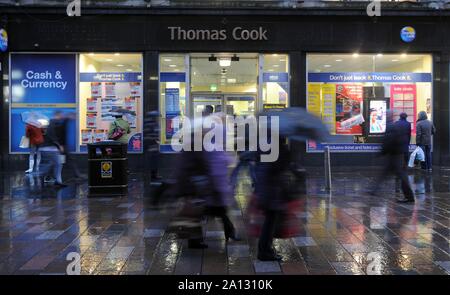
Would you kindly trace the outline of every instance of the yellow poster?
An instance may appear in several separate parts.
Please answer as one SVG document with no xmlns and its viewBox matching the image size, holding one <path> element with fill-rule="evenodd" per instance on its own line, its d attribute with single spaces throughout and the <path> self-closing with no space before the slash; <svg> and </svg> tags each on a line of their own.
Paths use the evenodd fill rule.
<svg viewBox="0 0 450 295">
<path fill-rule="evenodd" d="M 320 91 L 321 87 L 320 84 L 316 84 L 310 83 L 308 85 L 308 91 L 307 108 L 308 112 L 309 112 L 319 117 L 321 117 L 321 108 Z"/>
<path fill-rule="evenodd" d="M 322 112 L 322 119 L 323 123 L 327 126 L 331 134 L 335 134 L 336 130 L 335 123 L 335 108 L 336 84 L 322 84 L 321 87 Z"/>
</svg>

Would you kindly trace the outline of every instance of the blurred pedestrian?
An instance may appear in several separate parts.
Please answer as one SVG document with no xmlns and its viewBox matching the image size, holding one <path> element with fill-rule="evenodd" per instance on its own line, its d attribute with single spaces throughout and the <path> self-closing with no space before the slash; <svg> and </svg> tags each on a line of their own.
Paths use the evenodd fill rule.
<svg viewBox="0 0 450 295">
<path fill-rule="evenodd" d="M 409 148 L 411 137 L 411 123 L 407 121 L 407 117 L 408 117 L 406 113 L 402 112 L 399 116 L 399 120 L 395 123 L 398 128 L 399 132 L 399 141 L 401 146 L 401 150 L 404 156 L 404 162 L 405 166 L 408 163 L 409 159 Z"/>
<path fill-rule="evenodd" d="M 289 149 L 286 143 L 286 138 L 280 137 L 279 150 L 279 158 L 274 162 L 257 162 L 256 167 L 256 178 L 255 193 L 258 200 L 259 207 L 264 211 L 264 221 L 261 229 L 261 233 L 258 244 L 258 259 L 264 261 L 270 261 L 281 260 L 281 256 L 277 255 L 273 247 L 273 241 L 276 227 L 287 210 L 287 205 L 290 200 L 287 188 L 284 184 L 286 183 L 286 173 L 290 168 L 291 157 Z"/>
<path fill-rule="evenodd" d="M 68 135 L 69 125 L 71 121 L 75 120 L 75 113 L 65 114 L 60 111 L 55 112 L 54 120 L 58 139 L 63 148 L 62 154 L 64 158 L 66 166 L 69 167 L 75 177 L 79 179 L 84 179 L 87 177 L 81 173 L 75 160 L 72 156 L 69 151 L 67 133 Z"/>
<path fill-rule="evenodd" d="M 29 161 L 29 169 L 24 172 L 27 173 L 31 173 L 34 171 L 39 171 L 39 167 L 41 160 L 41 153 L 39 149 L 40 145 L 44 142 L 44 138 L 42 129 L 37 127 L 30 124 L 26 124 L 26 135 L 29 139 L 29 146 L 30 150 Z"/>
<path fill-rule="evenodd" d="M 144 121 L 144 143 L 146 162 L 150 167 L 150 178 L 151 182 L 158 181 L 162 179 L 158 173 L 159 146 L 159 114 L 156 110 L 151 112 L 147 112 Z"/>
<path fill-rule="evenodd" d="M 67 186 L 63 183 L 62 179 L 63 157 L 61 156 L 65 153 L 63 143 L 64 139 L 62 136 L 63 131 L 61 129 L 61 113 L 59 112 L 55 114 L 55 118 L 50 120 L 49 126 L 46 130 L 44 137 L 44 142 L 40 149 L 43 154 L 44 158 L 47 158 L 50 162 L 50 167 L 48 172 L 52 170 L 52 174 L 54 181 L 54 185 L 61 186 Z M 50 182 L 50 178 L 47 174 L 44 179 L 44 182 Z"/>
<path fill-rule="evenodd" d="M 426 111 L 421 111 L 418 115 L 418 119 L 416 125 L 416 144 L 421 147 L 424 152 L 425 156 L 425 165 L 424 169 L 431 172 L 432 170 L 432 159 L 431 155 L 432 139 L 432 135 L 436 133 L 435 127 L 432 122 L 428 118 Z"/>
<path fill-rule="evenodd" d="M 404 163 L 404 147 L 407 136 L 405 135 L 404 124 L 400 122 L 393 123 L 393 112 L 387 112 L 386 125 L 386 132 L 383 141 L 381 154 L 384 158 L 384 168 L 374 185 L 375 187 L 370 194 L 376 195 L 381 185 L 388 175 L 393 174 L 400 180 L 402 192 L 403 192 L 404 198 L 396 201 L 404 203 L 415 201 L 414 194 L 411 188 L 406 171 L 406 166 Z"/>
<path fill-rule="evenodd" d="M 208 217 L 216 217 L 220 218 L 223 224 L 225 239 L 237 241 L 240 240 L 233 224 L 228 216 L 228 207 L 233 203 L 233 195 L 228 180 L 228 166 L 230 162 L 230 158 L 224 149 L 224 142 L 214 138 L 211 142 L 207 143 L 207 151 L 205 144 L 202 151 L 184 151 L 182 154 L 182 161 L 176 164 L 179 169 L 179 174 L 177 178 L 177 190 L 179 194 L 187 197 L 187 203 L 194 199 L 202 199 L 204 202 L 204 207 L 203 214 Z M 189 239 L 188 242 L 190 248 L 207 248 L 202 234 Z M 214 122 L 214 128 L 219 128 L 221 133 L 225 135 L 225 126 L 223 123 L 223 118 L 218 114 L 208 118 Z M 195 132 L 201 132 L 203 136 L 210 129 L 201 127 L 193 130 L 192 137 L 195 137 Z M 203 113 L 204 119 L 211 114 L 207 111 Z"/>
</svg>

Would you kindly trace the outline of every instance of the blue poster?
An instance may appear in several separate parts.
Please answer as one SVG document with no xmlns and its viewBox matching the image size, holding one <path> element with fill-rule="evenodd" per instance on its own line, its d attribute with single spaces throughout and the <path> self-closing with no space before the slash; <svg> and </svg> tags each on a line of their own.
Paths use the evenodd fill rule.
<svg viewBox="0 0 450 295">
<path fill-rule="evenodd" d="M 166 111 L 166 113 L 172 113 L 176 112 L 177 114 L 180 110 L 179 103 L 179 89 L 177 88 L 166 88 L 165 91 Z"/>
<path fill-rule="evenodd" d="M 19 147 L 21 139 L 21 137 L 25 135 L 25 131 L 26 125 L 22 120 L 21 114 L 25 112 L 38 112 L 44 115 L 50 119 L 54 117 L 54 115 L 57 111 L 61 112 L 64 117 L 76 117 L 76 110 L 73 108 L 12 108 L 10 116 L 11 122 L 11 135 L 10 139 L 11 147 L 11 152 L 24 152 L 28 153 L 30 151 L 27 149 L 23 149 Z M 72 152 L 76 151 L 76 124 L 75 119 L 69 121 L 66 132 L 67 136 L 66 138 L 67 140 L 68 150 Z"/>
<path fill-rule="evenodd" d="M 76 55 L 72 54 L 11 54 L 11 61 L 10 75 L 11 79 L 11 102 L 10 125 L 11 130 L 10 143 L 10 152 L 27 152 L 27 149 L 23 149 L 19 147 L 21 137 L 25 135 L 25 123 L 22 122 L 21 113 L 31 111 L 38 112 L 50 119 L 54 116 L 55 112 L 60 111 L 65 116 L 75 118 L 76 112 Z M 75 120 L 70 120 L 68 125 L 67 138 L 69 151 L 75 151 L 76 131 L 76 127 Z"/>
<path fill-rule="evenodd" d="M 76 103 L 76 59 L 74 54 L 11 54 L 11 70 L 12 104 L 29 104 L 49 104 Z"/>
</svg>

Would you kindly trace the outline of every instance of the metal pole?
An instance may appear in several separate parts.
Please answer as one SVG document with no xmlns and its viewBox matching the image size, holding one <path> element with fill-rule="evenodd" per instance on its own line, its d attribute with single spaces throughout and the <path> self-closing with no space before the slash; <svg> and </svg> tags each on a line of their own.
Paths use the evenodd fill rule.
<svg viewBox="0 0 450 295">
<path fill-rule="evenodd" d="M 329 146 L 325 146 L 324 151 L 324 159 L 325 177 L 325 188 L 327 192 L 331 191 L 331 170 L 330 155 L 330 151 Z"/>
</svg>

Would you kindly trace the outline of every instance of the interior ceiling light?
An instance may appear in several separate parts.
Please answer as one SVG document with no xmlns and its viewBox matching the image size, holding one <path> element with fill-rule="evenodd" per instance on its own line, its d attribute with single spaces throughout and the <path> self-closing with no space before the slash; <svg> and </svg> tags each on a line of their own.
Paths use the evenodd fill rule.
<svg viewBox="0 0 450 295">
<path fill-rule="evenodd" d="M 120 55 L 120 53 L 116 53 L 113 55 L 118 56 Z"/>
<path fill-rule="evenodd" d="M 280 67 L 278 66 L 280 65 L 277 64 L 273 65 L 273 67 Z"/>
<path fill-rule="evenodd" d="M 119 67 L 123 67 L 125 65 L 121 64 L 118 64 L 115 66 Z"/>
<path fill-rule="evenodd" d="M 327 68 L 331 67 L 332 66 L 327 64 L 325 65 L 323 66 Z"/>
<path fill-rule="evenodd" d="M 167 62 L 171 62 L 172 60 L 168 58 L 165 58 L 164 61 Z"/>
<path fill-rule="evenodd" d="M 376 57 L 382 57 L 384 55 L 380 53 L 376 55 L 378 56 Z"/>
<path fill-rule="evenodd" d="M 168 66 L 171 67 L 173 68 L 177 66 L 173 64 L 172 64 Z"/>
<path fill-rule="evenodd" d="M 133 70 L 131 69 L 126 69 L 126 71 L 131 72 Z"/>
<path fill-rule="evenodd" d="M 227 78 L 227 83 L 233 83 L 231 84 L 236 83 L 236 79 L 234 78 L 229 78 L 228 80 Z"/>
<path fill-rule="evenodd" d="M 89 56 L 94 56 L 94 53 L 89 53 Z"/>
<path fill-rule="evenodd" d="M 396 62 L 400 60 L 397 59 L 392 59 L 392 62 Z"/>
<path fill-rule="evenodd" d="M 219 65 L 222 67 L 229 67 L 231 64 L 231 59 L 229 58 L 220 58 L 219 61 Z"/>
<path fill-rule="evenodd" d="M 112 62 L 114 60 L 112 59 L 106 59 L 107 62 Z"/>
<path fill-rule="evenodd" d="M 336 59 L 336 62 L 342 62 L 344 60 L 340 59 Z"/>
<path fill-rule="evenodd" d="M 213 62 L 217 61 L 217 57 L 213 56 L 215 55 L 213 54 L 207 59 L 211 62 Z"/>
<path fill-rule="evenodd" d="M 239 61 L 240 59 L 235 53 L 231 59 L 231 61 Z"/>
<path fill-rule="evenodd" d="M 353 53 L 353 55 L 352 56 L 356 58 L 357 57 L 359 57 L 359 54 L 357 53 Z"/>
</svg>

